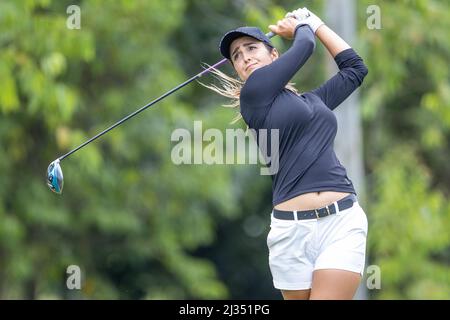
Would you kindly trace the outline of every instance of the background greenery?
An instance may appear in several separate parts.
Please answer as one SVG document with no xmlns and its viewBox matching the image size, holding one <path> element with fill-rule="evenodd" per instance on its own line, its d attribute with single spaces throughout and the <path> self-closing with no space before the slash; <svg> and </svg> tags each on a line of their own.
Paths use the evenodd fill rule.
<svg viewBox="0 0 450 320">
<path fill-rule="evenodd" d="M 203 120 L 203 128 L 244 128 L 244 124 L 230 125 L 235 112 L 219 106 L 226 101 L 195 82 L 62 162 L 66 185 L 62 196 L 51 193 L 45 183 L 45 171 L 51 161 L 201 70 L 201 64 L 219 61 L 218 42 L 225 31 L 240 25 L 256 25 L 264 29 L 292 9 L 305 5 L 322 16 L 324 1 L 200 1 L 99 1 L 6 0 L 0 3 L 0 298 L 5 299 L 187 299 L 281 299 L 280 294 L 273 288 L 267 262 L 266 238 L 271 207 L 270 177 L 259 175 L 259 165 L 174 165 L 171 161 L 171 134 L 175 128 L 193 129 L 193 120 Z M 450 299 L 450 201 L 450 151 L 449 147 L 450 115 L 449 57 L 450 3 L 445 0 L 362 1 L 357 1 L 359 39 L 353 44 L 371 70 L 360 91 L 364 133 L 364 153 L 368 202 L 364 205 L 370 222 L 368 254 L 368 265 L 378 265 L 382 273 L 382 289 L 368 292 L 373 299 Z M 294 80 L 300 90 L 308 90 L 324 80 L 324 48 L 318 43 L 316 53 Z M 65 269 L 70 265 L 80 265 L 83 277 L 82 290 L 67 290 Z M 368 30 L 366 8 L 374 3 L 381 8 L 382 30 Z M 66 27 L 67 7 L 77 3 L 81 9 L 81 30 L 71 30 Z M 277 38 L 273 42 L 284 52 L 290 43 Z M 233 73 L 227 65 L 223 70 Z M 214 81 L 209 77 L 202 82 Z"/>
</svg>

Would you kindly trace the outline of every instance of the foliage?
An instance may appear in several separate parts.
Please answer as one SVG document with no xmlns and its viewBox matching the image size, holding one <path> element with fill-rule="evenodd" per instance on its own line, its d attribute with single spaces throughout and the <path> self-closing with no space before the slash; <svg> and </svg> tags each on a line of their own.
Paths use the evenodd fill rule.
<svg viewBox="0 0 450 320">
<path fill-rule="evenodd" d="M 449 139 L 450 135 L 450 91 L 448 61 L 450 50 L 447 31 L 450 27 L 450 2 L 433 0 L 425 1 L 404 1 L 364 1 L 360 6 L 378 5 L 381 11 L 381 29 L 370 30 L 362 24 L 360 39 L 364 58 L 368 63 L 370 72 L 362 89 L 365 136 L 365 155 L 369 195 L 369 219 L 371 223 L 369 242 L 370 263 L 380 266 L 382 274 L 382 290 L 373 294 L 379 298 L 422 299 L 448 299 L 450 295 L 449 259 L 450 241 L 449 237 L 450 205 L 448 198 L 450 187 Z"/>
<path fill-rule="evenodd" d="M 180 24 L 185 4 L 180 1 L 120 1 L 114 2 L 82 1 L 81 30 L 66 29 L 66 8 L 69 2 L 33 1 L 22 2 L 10 1 L 0 3 L 1 64 L 2 84 L 0 110 L 1 149 L 0 166 L 2 170 L 0 212 L 2 222 L 0 229 L 0 295 L 4 298 L 82 297 L 87 298 L 226 298 L 228 290 L 218 278 L 214 266 L 207 260 L 189 255 L 188 251 L 213 242 L 216 219 L 235 215 L 236 205 L 229 168 L 223 166 L 213 169 L 202 166 L 175 166 L 170 159 L 172 128 L 184 127 L 192 131 L 191 119 L 203 118 L 206 126 L 220 127 L 210 116 L 203 115 L 175 95 L 158 104 L 157 108 L 132 120 L 62 162 L 66 185 L 62 197 L 48 192 L 44 179 L 45 169 L 50 161 L 79 144 L 154 97 L 183 81 L 185 77 L 177 62 L 179 58 L 171 46 L 171 34 Z M 65 287 L 66 267 L 73 264 L 81 267 L 84 285 L 81 292 L 69 292 Z"/>
</svg>

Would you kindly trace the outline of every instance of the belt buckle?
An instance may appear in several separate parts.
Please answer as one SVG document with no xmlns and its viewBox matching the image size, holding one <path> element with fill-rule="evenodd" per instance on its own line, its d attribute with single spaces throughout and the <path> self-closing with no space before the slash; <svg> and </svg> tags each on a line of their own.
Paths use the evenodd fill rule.
<svg viewBox="0 0 450 320">
<path fill-rule="evenodd" d="M 319 214 L 318 209 L 314 209 L 315 214 L 317 219 L 321 218 L 319 216 Z"/>
<path fill-rule="evenodd" d="M 319 210 L 324 209 L 326 209 L 327 214 L 326 216 L 332 215 L 331 214 L 328 206 L 325 207 L 320 209 L 314 209 L 315 214 L 317 219 L 318 219 L 322 218 L 319 215 Z"/>
</svg>

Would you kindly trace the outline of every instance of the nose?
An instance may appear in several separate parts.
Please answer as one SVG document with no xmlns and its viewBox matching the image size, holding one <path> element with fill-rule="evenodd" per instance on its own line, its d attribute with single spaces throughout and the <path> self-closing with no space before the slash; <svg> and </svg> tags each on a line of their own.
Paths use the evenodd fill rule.
<svg viewBox="0 0 450 320">
<path fill-rule="evenodd" d="M 244 52 L 243 54 L 243 58 L 246 63 L 249 63 L 251 60 L 251 54 L 249 53 Z"/>
</svg>

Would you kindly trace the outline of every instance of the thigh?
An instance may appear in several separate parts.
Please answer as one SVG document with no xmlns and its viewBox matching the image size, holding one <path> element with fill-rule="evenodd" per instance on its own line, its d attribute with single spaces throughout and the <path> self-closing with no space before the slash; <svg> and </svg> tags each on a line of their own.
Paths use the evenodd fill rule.
<svg viewBox="0 0 450 320">
<path fill-rule="evenodd" d="M 273 280 L 274 287 L 281 290 L 294 291 L 300 291 L 311 289 L 312 276 L 314 264 L 311 255 L 311 243 L 315 226 L 315 221 L 282 221 L 272 218 L 270 231 L 267 238 L 267 243 L 269 251 L 269 265 Z"/>
<path fill-rule="evenodd" d="M 314 265 L 314 270 L 329 269 L 336 269 L 349 271 L 363 274 L 365 265 L 365 261 L 367 234 L 367 219 L 365 214 L 361 207 L 356 202 L 353 207 L 345 211 L 342 211 L 341 215 L 333 217 L 327 217 L 320 221 L 319 244 L 318 255 Z"/>
<path fill-rule="evenodd" d="M 309 299 L 311 290 L 309 289 L 305 290 L 281 290 L 284 300 L 307 300 Z"/>
<path fill-rule="evenodd" d="M 361 280 L 361 274 L 354 272 L 344 270 L 332 269 L 323 269 L 314 271 L 313 276 L 312 287 L 310 295 L 310 300 L 348 300 L 353 299 Z"/>
</svg>

